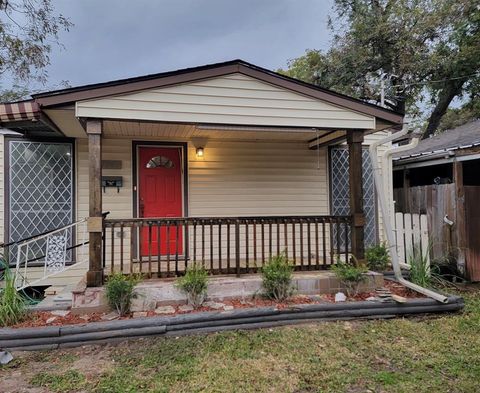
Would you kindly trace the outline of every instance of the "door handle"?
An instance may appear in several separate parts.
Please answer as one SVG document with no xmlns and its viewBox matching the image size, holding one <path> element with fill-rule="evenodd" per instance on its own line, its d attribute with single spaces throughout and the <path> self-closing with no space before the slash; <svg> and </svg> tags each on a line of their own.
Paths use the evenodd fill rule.
<svg viewBox="0 0 480 393">
<path fill-rule="evenodd" d="M 139 209 L 140 217 L 143 217 L 144 215 L 144 211 L 145 205 L 144 207 L 144 202 L 143 198 L 141 198 L 139 204 Z"/>
</svg>

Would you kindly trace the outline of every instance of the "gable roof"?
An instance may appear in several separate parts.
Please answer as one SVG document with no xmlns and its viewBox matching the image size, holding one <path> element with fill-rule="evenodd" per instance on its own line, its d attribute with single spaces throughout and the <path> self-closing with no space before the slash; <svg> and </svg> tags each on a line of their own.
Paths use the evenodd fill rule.
<svg viewBox="0 0 480 393">
<path fill-rule="evenodd" d="M 123 79 L 40 93 L 32 95 L 34 101 L 44 108 L 67 105 L 77 101 L 94 99 L 109 96 L 129 93 L 142 90 L 175 85 L 234 73 L 240 73 L 289 90 L 336 105 L 379 118 L 393 125 L 401 124 L 403 120 L 403 114 L 341 94 L 262 68 L 241 60 L 234 60 L 226 62 L 219 63 L 132 78 Z"/>
<path fill-rule="evenodd" d="M 423 160 L 427 159 L 431 156 L 441 153 L 478 146 L 480 145 L 480 119 L 478 119 L 453 129 L 447 130 L 441 133 L 427 139 L 421 140 L 415 148 L 402 153 L 393 154 L 393 159 L 398 162 L 407 159 L 412 159 L 416 157 L 420 158 Z"/>
</svg>

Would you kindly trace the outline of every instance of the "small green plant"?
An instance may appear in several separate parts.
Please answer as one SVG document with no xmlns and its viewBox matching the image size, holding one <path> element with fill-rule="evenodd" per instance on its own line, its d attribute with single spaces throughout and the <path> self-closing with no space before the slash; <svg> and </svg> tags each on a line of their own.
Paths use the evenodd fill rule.
<svg viewBox="0 0 480 393">
<path fill-rule="evenodd" d="M 265 296 L 276 301 L 282 301 L 288 298 L 293 293 L 292 284 L 292 278 L 293 268 L 284 251 L 280 255 L 274 256 L 261 268 L 262 276 L 262 282 Z"/>
<path fill-rule="evenodd" d="M 367 272 L 367 268 L 359 265 L 354 257 L 350 261 L 346 262 L 342 261 L 338 258 L 336 264 L 332 266 L 332 270 L 343 285 L 345 285 L 348 296 L 353 296 L 357 294 L 359 285 L 366 279 L 365 273 Z"/>
<path fill-rule="evenodd" d="M 432 281 L 431 276 L 431 272 L 429 260 L 429 248 L 423 252 L 417 244 L 411 252 L 408 257 L 408 262 L 410 266 L 410 280 L 414 283 L 418 285 L 423 287 L 427 287 L 431 286 Z"/>
<path fill-rule="evenodd" d="M 1 266 L 3 270 L 3 279 L 4 285 L 2 289 L 0 289 L 0 326 L 11 326 L 21 321 L 25 317 L 27 304 L 26 300 L 17 290 L 15 286 L 16 276 L 10 269 L 8 266 L 8 262 L 2 258 Z"/>
<path fill-rule="evenodd" d="M 385 242 L 377 245 L 367 248 L 365 252 L 365 256 L 367 261 L 367 265 L 368 269 L 381 272 L 385 270 L 389 266 L 390 262 L 390 257 Z"/>
<path fill-rule="evenodd" d="M 184 276 L 177 279 L 176 286 L 187 295 L 187 300 L 189 304 L 196 308 L 200 306 L 204 301 L 208 286 L 208 276 L 207 272 L 203 266 L 199 264 L 195 263 L 187 267 L 186 272 Z"/>
<path fill-rule="evenodd" d="M 106 287 L 106 296 L 110 307 L 118 312 L 121 317 L 129 313 L 132 300 L 135 298 L 134 288 L 142 278 L 138 275 L 125 276 L 123 273 L 115 273 L 107 279 Z"/>
<path fill-rule="evenodd" d="M 426 250 L 422 252 L 421 248 L 418 244 L 414 246 L 408 258 L 408 262 L 410 266 L 410 280 L 414 283 L 423 287 L 428 287 L 437 289 L 459 289 L 454 282 L 463 280 L 458 271 L 455 257 L 452 251 L 448 251 L 444 257 L 430 260 L 432 245 L 431 241 Z"/>
</svg>

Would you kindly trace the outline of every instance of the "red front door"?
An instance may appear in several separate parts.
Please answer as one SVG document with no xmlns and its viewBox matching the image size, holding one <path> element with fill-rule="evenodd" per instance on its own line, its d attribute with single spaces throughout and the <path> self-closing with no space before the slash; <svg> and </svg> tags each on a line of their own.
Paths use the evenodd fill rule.
<svg viewBox="0 0 480 393">
<path fill-rule="evenodd" d="M 139 203 L 139 216 L 160 218 L 175 217 L 182 217 L 182 183 L 181 148 L 153 147 L 139 147 L 138 153 L 139 177 L 138 191 Z M 163 226 L 158 237 L 157 227 L 152 227 L 151 236 L 148 228 L 143 228 L 141 234 L 141 256 L 147 256 L 151 250 L 151 255 L 158 255 L 159 245 L 158 241 L 160 237 L 160 255 L 182 253 L 182 230 L 178 231 L 178 239 L 175 225 L 168 228 Z"/>
</svg>

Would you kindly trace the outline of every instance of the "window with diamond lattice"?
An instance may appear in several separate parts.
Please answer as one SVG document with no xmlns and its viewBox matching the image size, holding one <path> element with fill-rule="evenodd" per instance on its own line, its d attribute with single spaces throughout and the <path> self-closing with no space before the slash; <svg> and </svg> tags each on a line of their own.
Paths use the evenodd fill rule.
<svg viewBox="0 0 480 393">
<path fill-rule="evenodd" d="M 331 173 L 331 183 L 330 187 L 332 204 L 331 209 L 333 215 L 350 215 L 350 210 L 349 171 L 349 164 L 348 160 L 349 154 L 347 148 L 332 148 L 330 151 Z M 374 183 L 373 172 L 368 152 L 368 150 L 363 150 L 362 155 L 363 183 L 363 198 L 365 218 L 366 219 L 364 243 L 366 248 L 367 247 L 375 244 L 377 239 L 376 216 L 376 205 Z M 345 250 L 345 228 L 342 227 L 340 231 L 340 249 Z M 337 239 L 336 228 L 333 228 L 333 242 L 336 250 L 337 245 L 336 243 Z M 348 236 L 350 240 L 350 232 Z"/>
<path fill-rule="evenodd" d="M 11 140 L 9 146 L 9 241 L 13 242 L 51 230 L 71 223 L 73 219 L 73 178 L 72 143 L 66 143 L 16 141 Z M 45 254 L 45 245 L 40 241 L 33 243 L 29 251 L 28 260 L 35 259 L 44 260 Z M 10 250 L 10 261 L 15 264 L 16 248 Z M 68 245 L 72 244 L 72 237 L 70 233 L 66 235 Z M 71 252 L 66 257 L 71 260 Z"/>
</svg>

